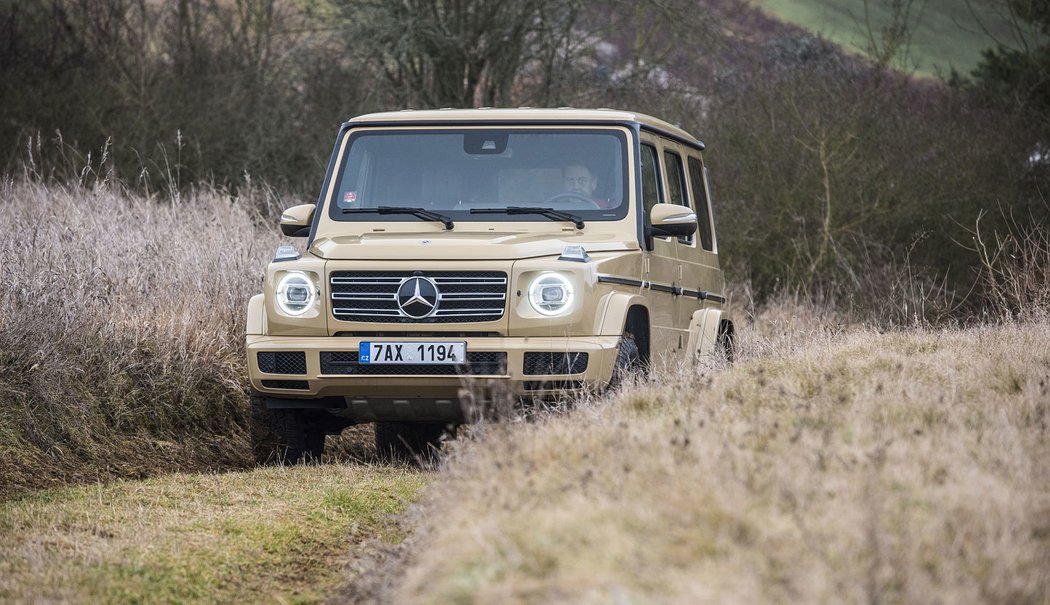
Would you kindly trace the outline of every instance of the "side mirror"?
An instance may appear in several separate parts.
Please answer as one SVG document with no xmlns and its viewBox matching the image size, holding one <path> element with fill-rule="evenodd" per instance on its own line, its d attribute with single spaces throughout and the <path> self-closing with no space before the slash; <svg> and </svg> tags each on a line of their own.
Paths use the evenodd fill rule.
<svg viewBox="0 0 1050 605">
<path fill-rule="evenodd" d="M 280 219 L 280 227 L 283 234 L 292 237 L 307 237 L 309 233 L 315 209 L 315 204 L 305 204 L 292 207 L 283 212 Z"/>
<path fill-rule="evenodd" d="M 661 237 L 671 236 L 676 237 L 689 237 L 697 230 L 697 218 L 695 213 L 687 207 L 675 204 L 660 203 L 653 206 L 650 212 L 650 222 L 653 235 Z"/>
</svg>

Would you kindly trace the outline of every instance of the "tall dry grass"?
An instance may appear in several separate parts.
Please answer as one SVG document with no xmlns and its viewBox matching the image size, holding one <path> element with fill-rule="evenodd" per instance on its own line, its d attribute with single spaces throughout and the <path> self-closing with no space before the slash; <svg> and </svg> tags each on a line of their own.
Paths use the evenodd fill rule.
<svg viewBox="0 0 1050 605">
<path fill-rule="evenodd" d="M 1050 220 L 1037 221 L 1033 218 L 1021 222 L 1008 212 L 1000 209 L 1002 229 L 990 229 L 980 223 L 983 217 L 978 218 L 971 233 L 970 249 L 980 261 L 980 277 L 989 314 L 1002 320 L 1044 320 L 1050 317 Z M 1050 202 L 1043 198 L 1044 209 L 1050 210 Z"/>
<path fill-rule="evenodd" d="M 1050 596 L 1050 370 L 1050 323 L 884 333 L 812 322 L 804 307 L 785 305 L 759 317 L 757 329 L 741 330 L 744 360 L 727 370 L 716 365 L 666 374 L 571 414 L 524 425 L 483 427 L 479 437 L 456 447 L 441 481 L 432 484 L 417 518 L 422 525 L 402 582 L 389 588 L 391 603 L 718 603 L 801 602 L 1046 603 Z"/>
<path fill-rule="evenodd" d="M 166 201 L 141 197 L 103 180 L 55 186 L 24 179 L 0 184 L 0 423 L 0 494 L 59 482 L 154 473 L 160 470 L 249 465 L 243 425 L 246 382 L 243 358 L 243 318 L 247 298 L 258 291 L 262 270 L 279 241 L 271 221 L 261 223 L 250 201 L 207 188 Z"/>
</svg>

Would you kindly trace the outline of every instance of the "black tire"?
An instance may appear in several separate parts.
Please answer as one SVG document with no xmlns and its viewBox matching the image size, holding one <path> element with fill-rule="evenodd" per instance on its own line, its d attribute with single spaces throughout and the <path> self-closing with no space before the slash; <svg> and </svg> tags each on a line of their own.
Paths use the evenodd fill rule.
<svg viewBox="0 0 1050 605">
<path fill-rule="evenodd" d="M 323 452 L 325 435 L 324 429 L 316 419 L 316 410 L 280 409 L 268 409 L 262 396 L 252 395 L 250 405 L 250 433 L 254 456 L 257 464 L 279 464 L 316 463 L 320 461 Z"/>
<path fill-rule="evenodd" d="M 420 463 L 434 461 L 439 450 L 442 436 L 447 432 L 447 425 L 443 423 L 431 423 L 421 422 L 417 423 L 399 422 L 375 422 L 375 441 L 377 454 L 381 460 Z"/>
<path fill-rule="evenodd" d="M 717 343 L 721 348 L 725 355 L 726 360 L 728 364 L 732 365 L 735 359 L 736 350 L 735 335 L 735 331 L 732 324 L 723 319 L 719 326 L 719 330 Z"/>
<path fill-rule="evenodd" d="M 622 336 L 618 350 L 610 383 L 611 387 L 616 388 L 629 376 L 641 370 L 641 357 L 639 348 L 632 334 L 628 333 Z"/>
</svg>

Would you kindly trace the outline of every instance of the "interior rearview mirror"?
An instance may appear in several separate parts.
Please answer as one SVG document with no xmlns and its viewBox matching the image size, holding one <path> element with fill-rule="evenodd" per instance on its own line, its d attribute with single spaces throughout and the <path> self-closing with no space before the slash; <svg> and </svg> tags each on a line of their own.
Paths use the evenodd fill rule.
<svg viewBox="0 0 1050 605">
<path fill-rule="evenodd" d="M 282 213 L 280 220 L 280 227 L 283 234 L 292 237 L 308 237 L 315 209 L 315 204 L 303 204 L 289 208 Z"/>
<path fill-rule="evenodd" d="M 697 230 L 697 218 L 695 213 L 687 207 L 675 204 L 660 203 L 654 205 L 650 211 L 650 222 L 653 236 L 664 237 L 670 236 L 677 237 L 689 237 Z"/>
</svg>

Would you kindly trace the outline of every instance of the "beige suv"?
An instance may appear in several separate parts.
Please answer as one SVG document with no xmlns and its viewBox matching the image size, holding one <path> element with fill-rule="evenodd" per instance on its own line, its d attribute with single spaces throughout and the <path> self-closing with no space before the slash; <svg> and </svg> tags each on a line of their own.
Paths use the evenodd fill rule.
<svg viewBox="0 0 1050 605">
<path fill-rule="evenodd" d="M 702 143 L 677 127 L 642 114 L 610 110 L 524 109 L 396 111 L 361 116 L 341 125 L 318 202 L 287 209 L 280 221 L 284 235 L 307 238 L 304 253 L 283 245 L 266 269 L 264 292 L 251 298 L 247 310 L 246 340 L 252 395 L 253 442 L 259 462 L 319 458 L 326 436 L 354 424 L 374 422 L 379 453 L 402 458 L 428 454 L 448 428 L 470 420 L 469 407 L 495 391 L 525 400 L 556 398 L 581 389 L 605 388 L 624 372 L 693 359 L 722 347 L 731 356 L 733 327 L 726 313 Z"/>
</svg>

